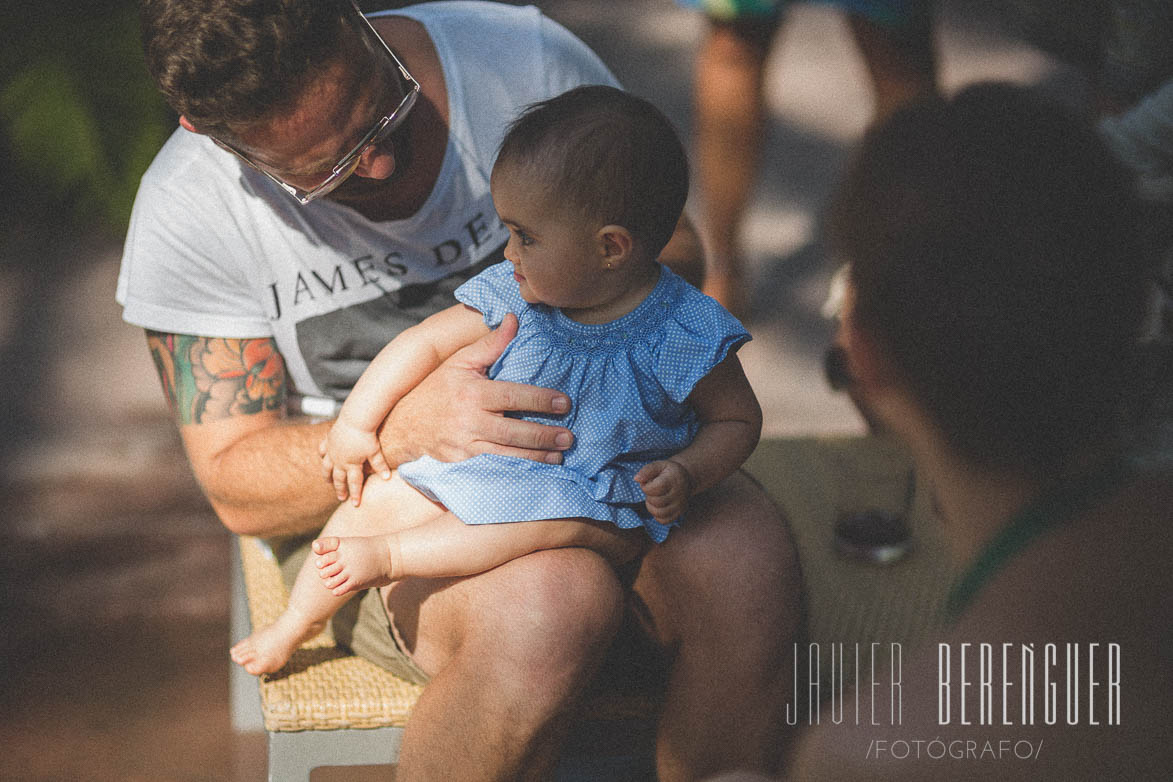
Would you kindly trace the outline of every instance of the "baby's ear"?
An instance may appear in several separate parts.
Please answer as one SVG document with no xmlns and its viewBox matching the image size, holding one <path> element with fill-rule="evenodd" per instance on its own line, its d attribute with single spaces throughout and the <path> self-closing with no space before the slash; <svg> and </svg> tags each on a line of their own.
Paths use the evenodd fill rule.
<svg viewBox="0 0 1173 782">
<path fill-rule="evenodd" d="M 604 267 L 610 269 L 619 267 L 627 262 L 631 258 L 634 248 L 634 239 L 627 229 L 618 225 L 610 224 L 601 228 L 596 235 L 601 257 Z"/>
</svg>

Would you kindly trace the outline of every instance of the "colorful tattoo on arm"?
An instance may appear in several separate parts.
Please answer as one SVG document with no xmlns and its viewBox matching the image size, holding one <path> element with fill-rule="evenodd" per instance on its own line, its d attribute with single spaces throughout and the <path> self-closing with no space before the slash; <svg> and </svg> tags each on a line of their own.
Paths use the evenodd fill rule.
<svg viewBox="0 0 1173 782">
<path fill-rule="evenodd" d="M 180 424 L 194 424 L 240 415 L 247 415 L 283 408 L 286 396 L 286 380 L 283 360 L 272 338 L 246 339 L 225 339 L 163 333 L 147 330 L 148 345 L 168 400 Z"/>
</svg>

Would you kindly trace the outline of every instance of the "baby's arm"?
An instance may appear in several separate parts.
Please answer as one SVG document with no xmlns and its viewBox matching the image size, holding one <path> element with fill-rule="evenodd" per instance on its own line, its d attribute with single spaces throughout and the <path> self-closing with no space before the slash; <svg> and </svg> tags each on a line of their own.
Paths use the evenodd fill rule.
<svg viewBox="0 0 1173 782">
<path fill-rule="evenodd" d="M 757 445 L 761 433 L 762 417 L 760 406 L 736 355 L 732 353 L 696 384 L 688 398 L 688 403 L 697 413 L 701 426 L 692 443 L 668 459 L 649 463 L 634 476 L 644 490 L 648 510 L 661 524 L 675 521 L 684 511 L 689 497 L 707 490 L 734 472 L 749 456 Z"/>
<path fill-rule="evenodd" d="M 361 494 L 364 462 L 369 462 L 373 471 L 389 478 L 390 469 L 379 447 L 377 430 L 397 402 L 454 352 L 478 339 L 488 332 L 481 313 L 461 303 L 430 316 L 417 325 L 403 331 L 382 349 L 363 372 L 341 409 L 337 420 L 320 446 L 324 474 L 333 482 L 340 502 L 350 496 L 357 506 Z"/>
</svg>

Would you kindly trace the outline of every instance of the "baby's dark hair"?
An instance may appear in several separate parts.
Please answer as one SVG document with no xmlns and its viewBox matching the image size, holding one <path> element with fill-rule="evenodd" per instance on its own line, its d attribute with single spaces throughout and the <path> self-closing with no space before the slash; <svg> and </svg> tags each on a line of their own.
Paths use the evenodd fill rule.
<svg viewBox="0 0 1173 782">
<path fill-rule="evenodd" d="M 543 196 L 559 202 L 581 217 L 626 228 L 650 257 L 656 258 L 673 233 L 682 212 L 688 192 L 688 167 L 685 151 L 670 122 L 651 103 L 614 87 L 594 85 L 579 87 L 527 108 L 509 128 L 500 149 L 495 168 L 507 165 L 541 186 Z"/>
<path fill-rule="evenodd" d="M 832 203 L 827 226 L 833 251 L 851 264 L 856 328 L 873 339 L 955 449 L 976 463 L 1045 474 L 1071 455 L 1102 446 L 1119 428 L 1122 406 L 1129 397 L 1149 290 L 1149 271 L 1140 248 L 1131 183 L 1089 123 L 1027 91 L 1004 83 L 971 86 L 950 100 L 935 98 L 908 107 L 868 134 Z"/>
</svg>

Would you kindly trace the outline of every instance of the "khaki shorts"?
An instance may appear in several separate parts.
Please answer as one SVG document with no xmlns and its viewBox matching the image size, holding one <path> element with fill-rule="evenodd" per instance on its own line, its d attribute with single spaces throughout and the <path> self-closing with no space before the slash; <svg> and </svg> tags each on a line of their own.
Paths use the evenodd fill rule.
<svg viewBox="0 0 1173 782">
<path fill-rule="evenodd" d="M 344 648 L 407 681 L 416 684 L 425 684 L 429 677 L 414 661 L 407 652 L 393 619 L 388 613 L 377 589 L 369 589 L 356 598 L 349 601 L 332 618 L 330 625 L 335 641 Z M 283 579 L 287 587 L 291 587 L 308 553 L 314 536 L 268 541 L 280 565 Z"/>
</svg>

